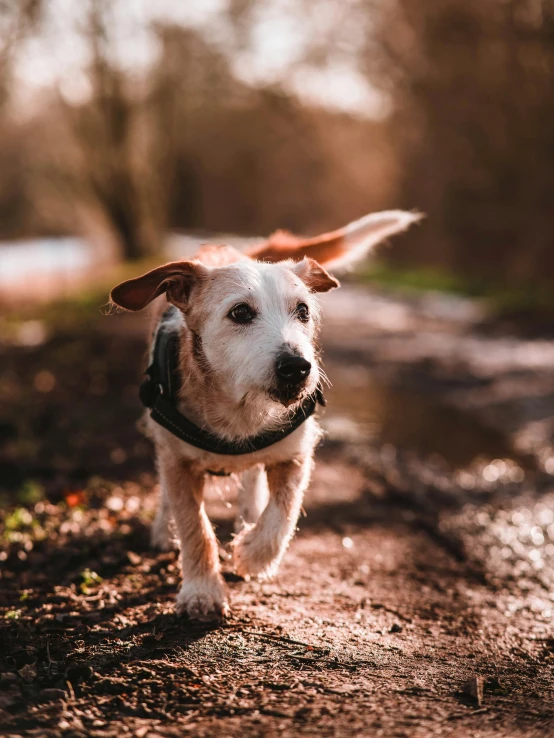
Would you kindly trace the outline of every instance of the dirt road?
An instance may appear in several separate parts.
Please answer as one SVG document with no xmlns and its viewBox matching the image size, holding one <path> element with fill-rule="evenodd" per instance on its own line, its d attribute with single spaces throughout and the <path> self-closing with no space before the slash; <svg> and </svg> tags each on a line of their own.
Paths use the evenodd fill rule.
<svg viewBox="0 0 554 738">
<path fill-rule="evenodd" d="M 208 508 L 216 524 L 233 605 L 233 616 L 220 627 L 194 625 L 172 614 L 179 577 L 176 554 L 155 554 L 147 543 L 156 490 L 150 449 L 133 425 L 139 413 L 134 386 L 143 349 L 140 323 L 130 325 L 129 316 L 96 319 L 85 331 L 68 327 L 34 346 L 3 345 L 1 484 L 6 506 L 3 515 L 0 593 L 0 727 L 5 735 L 66 736 L 283 736 L 552 736 L 554 732 L 554 649 L 553 618 L 554 490 L 550 475 L 549 394 L 548 340 L 535 343 L 532 361 L 523 362 L 524 350 L 505 351 L 507 337 L 485 336 L 475 328 L 481 317 L 468 306 L 449 304 L 433 311 L 410 302 L 350 299 L 347 292 L 341 303 L 328 301 L 324 346 L 334 389 L 329 393 L 328 430 L 297 534 L 275 582 L 242 582 L 232 574 L 225 549 L 231 537 L 233 489 L 211 489 Z M 540 411 L 524 399 L 534 377 L 544 394 Z M 504 340 L 505 371 L 491 360 Z M 520 392 L 507 392 L 517 378 Z M 504 393 L 498 417 L 500 387 Z"/>
</svg>

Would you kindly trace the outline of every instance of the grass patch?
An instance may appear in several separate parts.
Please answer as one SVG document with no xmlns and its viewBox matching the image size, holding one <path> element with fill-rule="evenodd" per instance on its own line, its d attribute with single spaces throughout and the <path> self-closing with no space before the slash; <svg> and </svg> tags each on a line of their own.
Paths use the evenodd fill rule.
<svg viewBox="0 0 554 738">
<path fill-rule="evenodd" d="M 4 524 L 7 531 L 18 531 L 32 526 L 33 518 L 31 513 L 27 508 L 19 507 L 6 516 Z"/>
<path fill-rule="evenodd" d="M 44 499 L 44 490 L 43 486 L 34 480 L 26 480 L 19 489 L 16 494 L 16 499 L 19 504 L 26 505 L 33 505 Z"/>
<path fill-rule="evenodd" d="M 21 617 L 22 613 L 23 612 L 19 609 L 14 609 L 6 612 L 4 615 L 5 620 L 17 620 Z"/>
<path fill-rule="evenodd" d="M 461 276 L 437 267 L 401 268 L 378 262 L 359 271 L 352 277 L 354 281 L 370 284 L 400 291 L 413 293 L 429 291 L 446 292 L 474 298 L 486 299 L 498 314 L 529 313 L 539 313 L 554 315 L 554 286 L 534 283 L 515 283 L 508 285 L 482 278 Z"/>
<path fill-rule="evenodd" d="M 81 594 L 87 595 L 91 593 L 92 589 L 102 583 L 103 579 L 95 572 L 88 568 L 86 568 L 80 575 L 80 583 L 79 587 Z"/>
</svg>

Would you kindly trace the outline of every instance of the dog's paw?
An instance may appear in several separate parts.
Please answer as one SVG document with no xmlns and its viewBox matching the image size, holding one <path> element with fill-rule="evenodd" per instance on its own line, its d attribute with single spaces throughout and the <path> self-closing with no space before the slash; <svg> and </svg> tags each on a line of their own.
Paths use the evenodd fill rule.
<svg viewBox="0 0 554 738">
<path fill-rule="evenodd" d="M 253 526 L 246 525 L 242 531 L 236 536 L 232 543 L 234 564 L 237 574 L 247 580 L 251 578 L 268 579 L 276 572 L 278 565 L 277 553 L 268 542 L 260 541 Z"/>
<path fill-rule="evenodd" d="M 187 615 L 190 619 L 208 622 L 218 620 L 228 616 L 230 611 L 225 584 L 218 575 L 211 578 L 194 579 L 184 582 L 177 596 L 176 611 L 178 615 Z"/>
</svg>

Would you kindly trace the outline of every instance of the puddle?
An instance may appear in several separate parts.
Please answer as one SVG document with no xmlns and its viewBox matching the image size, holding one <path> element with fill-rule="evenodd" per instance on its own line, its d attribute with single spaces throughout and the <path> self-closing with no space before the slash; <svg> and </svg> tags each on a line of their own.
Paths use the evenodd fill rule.
<svg viewBox="0 0 554 738">
<path fill-rule="evenodd" d="M 428 397 L 377 382 L 368 369 L 362 365 L 345 366 L 327 360 L 325 368 L 334 385 L 325 392 L 329 404 L 321 421 L 330 438 L 344 441 L 389 444 L 402 449 L 414 451 L 423 456 L 440 456 L 454 469 L 467 467 L 479 460 L 512 458 L 528 468 L 531 463 L 516 453 L 507 438 L 499 431 L 485 426 L 474 417 L 455 408 L 436 403 Z"/>
<path fill-rule="evenodd" d="M 554 490 L 543 492 L 539 497 L 529 493 L 518 496 L 499 509 L 486 504 L 481 507 L 466 504 L 458 514 L 445 517 L 440 526 L 442 533 L 462 540 L 472 559 L 481 563 L 493 576 L 513 583 L 514 595 L 517 589 L 536 596 L 531 597 L 531 608 L 548 621 L 554 616 Z M 511 608 L 529 607 L 529 602 L 514 597 L 512 605 L 507 606 L 509 616 Z M 544 598 L 536 586 L 550 595 Z"/>
<path fill-rule="evenodd" d="M 378 456 L 386 479 L 389 466 L 395 474 L 395 484 L 402 477 L 401 488 L 413 490 L 426 515 L 433 510 L 438 513 L 437 524 L 441 536 L 460 544 L 465 556 L 500 584 L 506 584 L 509 597 L 499 598 L 499 607 L 508 618 L 520 611 L 530 613 L 538 622 L 549 623 L 554 616 L 554 481 L 539 473 L 531 457 L 521 457 L 501 432 L 488 428 L 468 413 L 436 403 L 425 396 L 384 385 L 363 365 L 344 366 L 327 360 L 326 370 L 334 385 L 325 392 L 329 402 L 322 422 L 330 438 L 381 448 Z M 397 458 L 394 448 L 403 451 L 401 468 L 387 462 L 388 444 L 392 460 Z M 454 473 L 434 463 L 440 456 Z"/>
</svg>

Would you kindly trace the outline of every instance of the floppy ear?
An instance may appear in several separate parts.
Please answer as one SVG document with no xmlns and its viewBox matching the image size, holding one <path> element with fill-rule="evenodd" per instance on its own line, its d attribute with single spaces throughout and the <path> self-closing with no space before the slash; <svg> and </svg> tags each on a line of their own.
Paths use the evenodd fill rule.
<svg viewBox="0 0 554 738">
<path fill-rule="evenodd" d="M 292 266 L 292 271 L 296 273 L 308 287 L 312 292 L 326 292 L 340 286 L 340 282 L 326 272 L 324 268 L 313 259 L 305 257 L 302 261 Z"/>
<path fill-rule="evenodd" d="M 311 238 L 301 238 L 283 231 L 277 231 L 265 242 L 246 251 L 246 255 L 254 259 L 271 262 L 277 262 L 288 259 L 299 261 L 306 256 L 314 259 L 326 266 L 332 266 L 333 270 L 339 270 L 348 267 L 365 258 L 373 247 L 390 236 L 405 230 L 422 218 L 422 214 L 396 210 L 372 213 L 340 229 Z"/>
<path fill-rule="evenodd" d="M 201 263 L 193 261 L 170 262 L 139 277 L 125 281 L 113 288 L 110 295 L 110 300 L 117 305 L 127 310 L 138 311 L 145 307 L 158 296 L 165 292 L 168 301 L 181 307 L 186 306 L 193 286 L 206 276 L 207 270 Z"/>
</svg>

